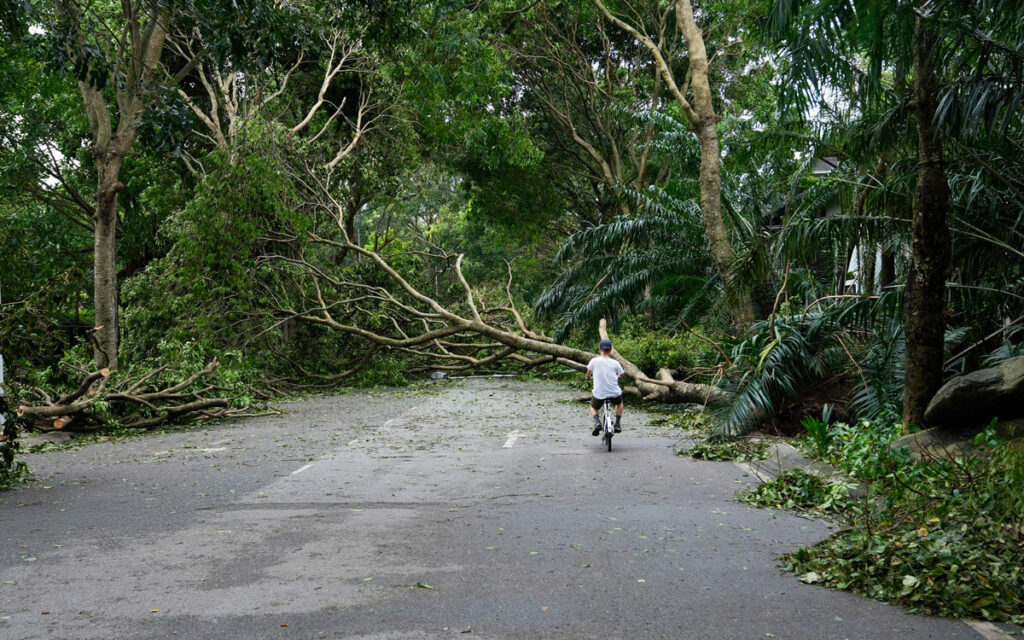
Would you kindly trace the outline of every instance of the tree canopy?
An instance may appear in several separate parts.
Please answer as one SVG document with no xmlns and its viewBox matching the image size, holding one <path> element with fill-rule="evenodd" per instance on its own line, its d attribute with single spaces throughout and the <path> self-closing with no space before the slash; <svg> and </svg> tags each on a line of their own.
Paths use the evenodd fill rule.
<svg viewBox="0 0 1024 640">
<path fill-rule="evenodd" d="M 1021 7 L 1006 0 L 905 2 L 836 0 L 747 3 L 732 0 L 377 3 L 247 1 L 226 12 L 222 3 L 198 1 L 29 0 L 0 8 L 0 314 L 0 346 L 13 380 L 25 390 L 78 388 L 83 373 L 107 368 L 126 385 L 164 367 L 216 377 L 241 398 L 342 384 L 396 383 L 440 370 L 573 366 L 606 321 L 645 396 L 677 399 L 713 389 L 723 431 L 794 422 L 827 401 L 852 417 L 900 413 L 905 423 L 921 424 L 927 401 L 944 379 L 1021 353 L 1024 291 L 1024 92 Z M 829 391 L 812 402 L 800 400 L 824 385 Z"/>
</svg>

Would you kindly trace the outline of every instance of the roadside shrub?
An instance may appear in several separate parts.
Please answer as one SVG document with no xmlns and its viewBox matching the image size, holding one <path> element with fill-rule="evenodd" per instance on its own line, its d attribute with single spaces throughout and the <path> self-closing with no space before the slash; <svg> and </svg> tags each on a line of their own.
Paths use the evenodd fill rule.
<svg viewBox="0 0 1024 640">
<path fill-rule="evenodd" d="M 862 420 L 852 425 L 838 422 L 831 431 L 824 458 L 852 477 L 867 480 L 879 479 L 910 462 L 909 452 L 904 448 L 890 449 L 891 442 L 902 435 L 902 428 L 898 419 L 893 418 L 874 421 Z"/>
<path fill-rule="evenodd" d="M 0 415 L 4 420 L 2 438 L 0 442 L 0 491 L 4 491 L 14 488 L 24 480 L 29 475 L 29 470 L 25 462 L 14 458 L 20 450 L 20 444 L 17 439 L 18 433 L 21 425 L 20 420 L 11 408 L 7 396 L 0 390 Z"/>
<path fill-rule="evenodd" d="M 655 375 L 660 368 L 665 367 L 675 370 L 690 370 L 706 364 L 714 347 L 690 332 L 668 333 L 653 332 L 639 327 L 625 327 L 621 333 L 613 337 L 616 350 L 650 376 Z M 693 330 L 704 336 L 701 328 L 697 327 Z"/>
<path fill-rule="evenodd" d="M 831 422 L 832 405 L 824 404 L 822 412 L 822 417 L 819 419 L 814 416 L 809 415 L 804 417 L 801 421 L 801 426 L 803 426 L 808 435 L 808 438 L 813 445 L 815 455 L 819 458 L 823 458 L 827 456 L 829 447 L 834 437 L 834 433 L 832 429 Z"/>
<path fill-rule="evenodd" d="M 925 613 L 1024 623 L 1024 498 L 1019 490 L 1024 482 L 1024 448 L 1002 444 L 991 428 L 978 437 L 978 444 L 988 443 L 983 456 L 931 459 L 916 464 L 883 455 L 849 455 L 846 459 L 865 461 L 857 469 L 876 480 L 872 492 L 886 497 L 852 510 L 844 528 L 823 542 L 784 557 L 785 568 L 799 575 L 801 580 L 842 589 Z M 869 441 L 864 437 L 853 450 L 858 452 Z M 860 430 L 877 435 L 880 431 Z"/>
</svg>

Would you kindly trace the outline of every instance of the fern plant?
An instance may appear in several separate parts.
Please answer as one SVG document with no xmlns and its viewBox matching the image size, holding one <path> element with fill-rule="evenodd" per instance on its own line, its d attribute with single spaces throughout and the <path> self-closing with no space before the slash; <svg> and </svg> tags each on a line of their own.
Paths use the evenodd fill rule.
<svg viewBox="0 0 1024 640">
<path fill-rule="evenodd" d="M 785 401 L 795 398 L 811 382 L 822 379 L 827 376 L 830 347 L 827 343 L 827 338 L 837 330 L 832 314 L 819 311 L 812 314 L 778 317 L 755 326 L 752 336 L 737 345 L 732 354 L 733 370 L 742 372 L 739 377 L 723 385 L 733 392 L 733 401 L 715 412 L 717 429 L 722 435 L 733 436 L 748 433 L 761 424 L 771 420 L 778 412 Z"/>
</svg>

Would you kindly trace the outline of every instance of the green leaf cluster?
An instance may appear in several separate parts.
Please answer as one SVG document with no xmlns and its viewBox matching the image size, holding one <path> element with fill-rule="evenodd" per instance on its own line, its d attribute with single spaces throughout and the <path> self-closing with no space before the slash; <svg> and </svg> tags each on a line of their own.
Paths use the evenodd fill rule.
<svg viewBox="0 0 1024 640">
<path fill-rule="evenodd" d="M 849 512 L 854 505 L 854 501 L 850 493 L 850 486 L 845 483 L 826 479 L 817 474 L 798 469 L 790 469 L 783 472 L 778 476 L 761 484 L 753 491 L 742 492 L 736 496 L 739 501 L 755 506 L 790 510 L 817 516 L 834 517 Z"/>
<path fill-rule="evenodd" d="M 678 451 L 678 455 L 687 455 L 697 459 L 711 461 L 728 461 L 743 462 L 765 460 L 768 456 L 770 444 L 762 440 L 754 440 L 743 438 L 721 438 L 711 437 L 697 443 L 688 449 Z"/>
<path fill-rule="evenodd" d="M 927 613 L 1022 623 L 1024 617 L 1024 503 L 1017 488 L 1024 477 L 1024 450 L 1000 444 L 990 456 L 931 460 L 919 465 L 908 465 L 880 480 L 881 490 L 890 492 L 881 509 L 867 505 L 855 512 L 843 529 L 824 541 L 783 558 L 787 569 L 803 576 L 813 575 L 814 581 Z"/>
<path fill-rule="evenodd" d="M 294 196 L 274 162 L 258 155 L 249 155 L 234 165 L 215 153 L 208 161 L 210 172 L 198 186 L 190 202 L 163 225 L 160 233 L 169 247 L 166 253 L 124 284 L 123 298 L 125 308 L 123 349 L 128 357 L 142 358 L 167 352 L 160 345 L 195 342 L 211 353 L 241 347 L 264 315 L 269 313 L 266 286 L 273 276 L 263 258 L 284 248 L 271 235 L 299 231 L 308 227 L 307 221 L 293 206 Z"/>
<path fill-rule="evenodd" d="M 695 327 L 692 332 L 683 332 L 653 331 L 644 327 L 640 317 L 622 323 L 612 337 L 616 350 L 624 357 L 635 364 L 648 375 L 655 376 L 659 368 L 666 367 L 670 369 L 691 371 L 696 368 L 712 365 L 718 357 L 712 346 L 703 338 L 708 338 L 708 333 L 701 327 Z"/>
<path fill-rule="evenodd" d="M 1024 480 L 1024 445 L 1001 442 L 992 425 L 976 438 L 976 452 L 955 457 L 925 457 L 915 463 L 905 448 L 895 449 L 889 446 L 900 430 L 897 420 L 836 424 L 828 458 L 853 477 L 870 481 L 869 493 L 860 501 L 852 500 L 842 486 L 829 486 L 821 478 L 792 470 L 738 498 L 750 504 L 842 516 L 842 528 L 824 541 L 783 557 L 784 566 L 805 581 L 846 590 L 930 614 L 1024 622 L 1024 498 L 1018 488 Z"/>
</svg>

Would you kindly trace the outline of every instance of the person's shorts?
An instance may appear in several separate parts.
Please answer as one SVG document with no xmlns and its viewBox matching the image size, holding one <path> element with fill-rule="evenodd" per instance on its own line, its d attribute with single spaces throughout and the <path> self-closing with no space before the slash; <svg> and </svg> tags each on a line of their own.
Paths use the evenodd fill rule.
<svg viewBox="0 0 1024 640">
<path fill-rule="evenodd" d="M 590 404 L 592 408 L 597 409 L 601 409 L 606 399 L 593 398 Z M 615 397 L 607 398 L 607 399 L 613 406 L 617 406 L 623 403 L 623 397 L 621 394 Z"/>
</svg>

